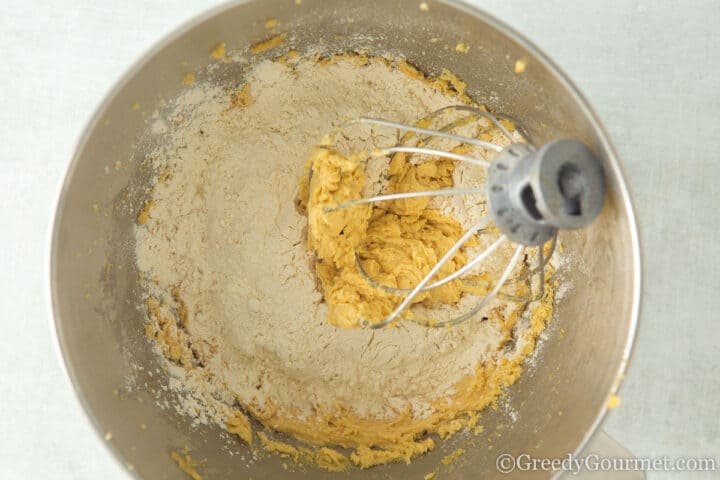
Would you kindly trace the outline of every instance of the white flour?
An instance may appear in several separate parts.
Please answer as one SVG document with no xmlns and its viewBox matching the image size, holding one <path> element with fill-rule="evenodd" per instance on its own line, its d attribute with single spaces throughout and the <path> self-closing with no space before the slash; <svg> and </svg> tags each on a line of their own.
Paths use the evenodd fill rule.
<svg viewBox="0 0 720 480">
<path fill-rule="evenodd" d="M 458 102 L 427 85 L 379 62 L 361 68 L 345 60 L 325 67 L 303 59 L 292 68 L 271 61 L 256 65 L 249 78 L 252 101 L 245 107 L 230 107 L 230 95 L 219 88 L 197 86 L 176 100 L 173 115 L 158 121 L 156 132 L 167 132 L 164 146 L 154 156 L 155 167 L 169 172 L 168 179 L 155 185 L 149 221 L 137 229 L 137 255 L 138 268 L 151 279 L 148 292 L 156 298 L 170 300 L 172 287 L 176 287 L 187 309 L 187 332 L 203 363 L 193 368 L 171 367 L 174 389 L 192 392 L 189 410 L 202 410 L 203 399 L 213 396 L 223 404 L 263 405 L 270 399 L 284 415 L 303 417 L 312 414 L 316 406 L 331 411 L 339 402 L 361 416 L 389 418 L 410 404 L 417 417 L 430 414 L 432 401 L 452 393 L 452 386 L 475 369 L 502 341 L 496 314 L 486 322 L 470 321 L 452 329 L 429 329 L 406 321 L 398 328 L 380 331 L 344 330 L 328 325 L 305 243 L 305 218 L 296 212 L 293 202 L 303 167 L 314 145 L 335 125 L 351 117 L 372 116 L 410 123 L 438 108 Z M 394 131 L 377 137 L 377 148 L 393 143 Z M 203 414 L 218 422 L 225 409 Z M 445 206 L 461 217 L 478 213 L 460 214 L 460 207 Z M 456 308 L 468 308 L 474 304 L 470 298 Z"/>
</svg>

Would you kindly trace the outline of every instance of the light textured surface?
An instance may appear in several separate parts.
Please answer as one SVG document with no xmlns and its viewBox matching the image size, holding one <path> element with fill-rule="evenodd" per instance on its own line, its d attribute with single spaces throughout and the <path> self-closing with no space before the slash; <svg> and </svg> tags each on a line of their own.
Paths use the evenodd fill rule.
<svg viewBox="0 0 720 480">
<path fill-rule="evenodd" d="M 716 233 L 720 227 L 720 174 L 718 114 L 720 107 L 720 3 L 713 0 L 668 1 L 580 1 L 482 0 L 475 2 L 521 31 L 553 57 L 579 85 L 605 122 L 623 160 L 639 216 L 644 253 L 644 295 L 640 334 L 619 410 L 613 413 L 605 428 L 638 456 L 713 456 L 720 459 L 720 324 L 720 298 L 714 283 L 720 279 L 720 247 Z M 121 470 L 101 445 L 84 419 L 61 372 L 52 343 L 44 300 L 43 279 L 45 242 L 56 185 L 84 124 L 111 86 L 148 46 L 180 23 L 215 3 L 211 0 L 98 2 L 68 1 L 0 2 L 0 48 L 7 60 L 0 79 L 0 218 L 3 233 L 0 248 L 0 310 L 2 314 L 4 360 L 0 369 L 1 426 L 0 459 L 4 479 L 50 478 L 59 479 L 125 478 Z M 696 474 L 652 474 L 648 478 L 697 478 Z"/>
</svg>

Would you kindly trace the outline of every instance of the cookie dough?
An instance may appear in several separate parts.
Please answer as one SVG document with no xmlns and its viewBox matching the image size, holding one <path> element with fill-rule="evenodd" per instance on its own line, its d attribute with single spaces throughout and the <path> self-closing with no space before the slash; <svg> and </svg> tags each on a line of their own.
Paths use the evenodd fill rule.
<svg viewBox="0 0 720 480">
<path fill-rule="evenodd" d="M 360 198 L 365 182 L 364 165 L 367 158 L 366 152 L 347 157 L 332 149 L 332 138 L 326 137 L 320 146 L 314 150 L 309 163 L 309 174 L 302 182 L 300 204 L 308 210 L 308 245 L 317 255 L 315 266 L 328 306 L 328 321 L 334 325 L 345 328 L 357 327 L 361 319 L 373 323 L 380 322 L 395 309 L 402 297 L 371 285 L 358 269 L 356 257 L 369 277 L 376 282 L 394 288 L 413 289 L 464 233 L 458 221 L 428 206 L 432 197 L 397 200 L 374 206 L 360 205 L 330 212 L 326 210 L 344 201 Z M 411 163 L 404 153 L 397 153 L 389 161 L 388 175 L 389 179 L 388 193 L 435 190 L 453 186 L 454 161 L 438 159 L 417 164 Z M 464 292 L 483 290 L 468 282 L 458 279 L 417 296 L 413 302 L 429 305 L 456 304 Z M 462 250 L 441 268 L 435 280 L 454 273 L 468 262 L 467 254 Z M 464 280 L 484 280 L 478 276 L 469 276 Z M 472 238 L 465 246 L 477 246 Z"/>
</svg>

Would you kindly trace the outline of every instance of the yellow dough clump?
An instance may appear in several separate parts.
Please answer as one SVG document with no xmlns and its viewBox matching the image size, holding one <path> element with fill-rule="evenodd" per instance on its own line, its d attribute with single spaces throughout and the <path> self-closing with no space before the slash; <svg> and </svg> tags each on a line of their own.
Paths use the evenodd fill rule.
<svg viewBox="0 0 720 480">
<path fill-rule="evenodd" d="M 464 230 L 455 219 L 428 207 L 431 197 L 396 200 L 373 206 L 359 205 L 330 211 L 338 203 L 360 198 L 365 180 L 364 167 L 365 153 L 345 157 L 329 146 L 330 138 L 326 137 L 311 155 L 309 175 L 301 183 L 300 204 L 308 210 L 308 247 L 317 254 L 316 273 L 322 285 L 328 309 L 328 323 L 345 328 L 355 328 L 364 320 L 374 324 L 380 322 L 396 308 L 403 297 L 379 288 L 368 281 L 358 268 L 357 261 L 373 281 L 397 289 L 413 289 L 462 235 Z M 410 162 L 404 153 L 396 153 L 389 163 L 389 193 L 429 190 L 452 187 L 454 164 L 451 160 L 438 159 L 416 164 Z M 464 292 L 485 293 L 476 283 L 455 280 L 416 296 L 413 302 L 431 306 L 457 303 Z M 461 250 L 439 270 L 436 280 L 452 274 L 468 262 L 467 255 Z M 465 246 L 475 246 L 472 238 Z M 466 279 L 481 280 L 480 275 Z"/>
</svg>

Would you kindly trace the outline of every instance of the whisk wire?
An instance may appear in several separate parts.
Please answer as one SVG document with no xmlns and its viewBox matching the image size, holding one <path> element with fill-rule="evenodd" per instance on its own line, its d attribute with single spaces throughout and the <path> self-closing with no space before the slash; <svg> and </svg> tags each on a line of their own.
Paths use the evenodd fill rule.
<svg viewBox="0 0 720 480">
<path fill-rule="evenodd" d="M 389 194 L 382 195 L 351 200 L 339 203 L 334 206 L 325 208 L 323 212 L 328 213 L 338 210 L 364 204 L 395 200 L 436 196 L 470 195 L 483 193 L 485 189 L 473 188 L 469 189 L 451 188 L 427 191 L 418 191 Z"/>
<path fill-rule="evenodd" d="M 547 263 L 544 254 L 544 245 L 538 246 L 538 267 L 530 271 L 511 280 L 513 282 L 517 282 L 524 279 L 528 282 L 529 295 L 525 297 L 511 295 L 500 292 L 497 297 L 507 300 L 516 302 L 527 303 L 540 300 L 544 296 L 545 290 L 545 271 L 544 267 Z M 532 289 L 532 276 L 539 271 L 540 276 L 539 281 L 538 293 L 533 296 Z M 556 237 L 554 237 L 552 247 L 554 250 L 555 241 Z M 546 259 L 549 260 L 549 255 Z"/>
<path fill-rule="evenodd" d="M 452 326 L 463 322 L 473 317 L 478 313 L 491 301 L 497 296 L 500 290 L 507 281 L 510 275 L 518 263 L 525 246 L 521 245 L 517 247 L 513 256 L 495 285 L 491 291 L 480 301 L 480 303 L 467 312 L 447 321 L 429 321 L 421 322 L 426 326 L 435 328 Z"/>
<path fill-rule="evenodd" d="M 494 242 L 481 253 L 474 258 L 460 269 L 453 273 L 437 281 L 422 288 L 421 291 L 428 291 L 450 282 L 460 277 L 477 266 L 498 248 L 501 244 L 505 242 L 506 238 L 503 234 L 501 237 Z M 382 284 L 372 279 L 362 266 L 359 255 L 356 255 L 356 266 L 363 277 L 374 287 L 398 295 L 410 293 L 413 289 L 407 289 L 397 288 Z"/>
<path fill-rule="evenodd" d="M 485 227 L 490 218 L 486 217 L 468 230 L 445 254 L 430 271 L 415 287 L 403 300 L 397 308 L 381 322 L 370 324 L 370 327 L 376 329 L 384 327 L 396 320 L 399 316 L 421 292 L 422 290 L 432 279 L 439 271 L 462 247 L 476 232 Z"/>
<path fill-rule="evenodd" d="M 359 117 L 349 123 L 363 123 L 388 127 L 403 131 L 413 132 L 446 139 L 490 149 L 496 152 L 501 152 L 504 148 L 491 142 L 475 138 L 457 135 L 433 129 L 423 128 L 386 120 L 364 117 Z"/>
<path fill-rule="evenodd" d="M 538 252 L 539 261 L 537 266 L 513 278 L 508 282 L 518 282 L 526 279 L 535 275 L 540 271 L 544 270 L 551 258 L 554 253 L 555 249 L 557 245 L 557 233 L 552 237 L 550 246 L 547 255 L 544 253 L 544 249 L 544 245 L 537 247 L 543 250 Z"/>
<path fill-rule="evenodd" d="M 497 114 L 492 114 L 476 107 L 460 105 L 453 105 L 436 110 L 433 114 L 433 117 L 437 116 L 442 113 L 449 110 L 472 112 L 475 115 L 480 116 L 492 122 L 503 134 L 511 143 L 516 141 L 515 137 L 508 130 L 498 119 Z"/>
<path fill-rule="evenodd" d="M 440 150 L 432 149 L 421 147 L 395 146 L 397 147 L 394 147 L 385 148 L 373 153 L 373 156 L 382 156 L 397 153 L 412 153 L 450 159 L 464 162 L 484 167 L 489 167 L 491 162 L 466 155 Z"/>
</svg>

